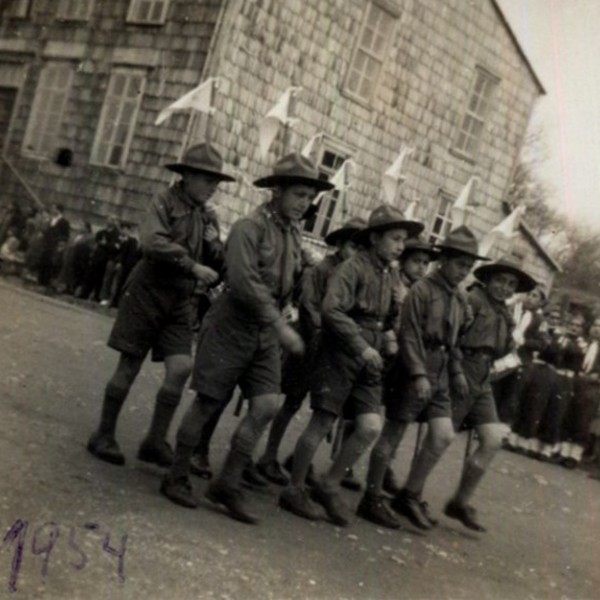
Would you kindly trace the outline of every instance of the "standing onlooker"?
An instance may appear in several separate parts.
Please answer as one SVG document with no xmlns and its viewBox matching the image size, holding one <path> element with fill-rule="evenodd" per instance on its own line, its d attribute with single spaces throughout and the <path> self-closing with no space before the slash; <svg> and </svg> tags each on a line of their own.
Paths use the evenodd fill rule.
<svg viewBox="0 0 600 600">
<path fill-rule="evenodd" d="M 58 253 L 63 249 L 69 238 L 70 232 L 70 224 L 64 215 L 64 207 L 60 204 L 52 204 L 50 210 L 50 222 L 48 227 L 44 233 L 42 243 L 42 249 L 38 271 L 38 283 L 43 286 L 48 286 L 55 275 L 57 275 L 57 263 Z"/>
<path fill-rule="evenodd" d="M 68 294 L 75 294 L 82 284 L 86 276 L 91 253 L 95 242 L 91 224 L 87 221 L 83 223 L 83 230 L 75 236 L 73 241 L 67 248 L 64 255 L 63 268 L 61 274 L 61 279 L 64 286 L 64 292 Z"/>
<path fill-rule="evenodd" d="M 118 255 L 116 259 L 116 271 L 110 297 L 109 304 L 112 308 L 118 306 L 123 287 L 129 275 L 137 263 L 141 258 L 142 254 L 140 248 L 137 230 L 134 224 L 129 222 L 121 222 L 121 228 L 120 247 Z"/>
<path fill-rule="evenodd" d="M 114 260 L 119 250 L 119 232 L 116 219 L 113 217 L 108 217 L 106 223 L 106 227 L 97 232 L 95 238 L 95 247 L 91 255 L 89 263 L 88 270 L 81 292 L 80 297 L 87 300 L 91 295 L 93 300 L 100 301 L 102 288 L 107 267 L 110 261 Z"/>
</svg>

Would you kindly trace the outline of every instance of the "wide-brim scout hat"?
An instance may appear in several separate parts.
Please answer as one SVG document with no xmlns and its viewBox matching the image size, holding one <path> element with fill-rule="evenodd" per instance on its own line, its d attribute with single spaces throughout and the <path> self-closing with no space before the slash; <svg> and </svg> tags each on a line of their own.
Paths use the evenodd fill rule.
<svg viewBox="0 0 600 600">
<path fill-rule="evenodd" d="M 479 255 L 478 243 L 475 236 L 468 227 L 462 225 L 449 232 L 444 240 L 440 243 L 433 246 L 440 251 L 440 254 L 462 254 L 478 260 L 489 261 L 490 259 Z"/>
<path fill-rule="evenodd" d="M 518 293 L 528 292 L 534 289 L 537 285 L 536 280 L 520 268 L 516 262 L 509 258 L 503 258 L 494 262 L 480 266 L 474 270 L 473 274 L 477 279 L 483 283 L 488 283 L 491 277 L 496 274 L 503 273 L 509 273 L 517 277 L 518 283 L 516 291 Z"/>
<path fill-rule="evenodd" d="M 351 238 L 352 238 L 366 227 L 366 222 L 362 219 L 358 217 L 354 217 L 350 219 L 339 228 L 329 233 L 324 239 L 327 244 L 333 246 L 340 242 L 344 242 Z"/>
<path fill-rule="evenodd" d="M 439 255 L 439 251 L 432 245 L 423 240 L 420 236 L 406 241 L 404 249 L 399 259 L 402 260 L 414 253 L 419 252 L 428 254 L 431 260 L 436 260 Z"/>
<path fill-rule="evenodd" d="M 407 220 L 399 209 L 389 205 L 383 204 L 373 210 L 370 215 L 368 220 L 367 227 L 354 236 L 354 242 L 361 244 L 366 244 L 369 240 L 370 233 L 381 233 L 395 229 L 401 229 L 406 230 L 409 238 L 418 236 L 424 229 L 424 224 L 418 221 L 411 220 Z"/>
<path fill-rule="evenodd" d="M 217 178 L 223 181 L 235 182 L 235 178 L 227 174 L 223 170 L 223 158 L 216 148 L 209 143 L 201 143 L 190 147 L 186 150 L 180 162 L 166 164 L 165 167 L 170 170 L 180 174 L 187 172 L 203 173 Z"/>
<path fill-rule="evenodd" d="M 309 186 L 314 188 L 318 191 L 325 191 L 333 189 L 334 185 L 325 179 L 320 179 L 317 166 L 308 158 L 297 152 L 286 155 L 277 161 L 273 168 L 272 174 L 258 179 L 253 182 L 253 185 L 260 188 L 270 188 L 280 186 L 303 185 Z"/>
</svg>

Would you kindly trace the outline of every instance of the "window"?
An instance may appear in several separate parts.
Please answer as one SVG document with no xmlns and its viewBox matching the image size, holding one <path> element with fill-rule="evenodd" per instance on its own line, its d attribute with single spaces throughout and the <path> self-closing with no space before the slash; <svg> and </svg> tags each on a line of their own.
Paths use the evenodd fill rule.
<svg viewBox="0 0 600 600">
<path fill-rule="evenodd" d="M 164 24 L 169 4 L 169 0 L 131 0 L 127 17 L 127 21 L 131 22 L 151 24 Z"/>
<path fill-rule="evenodd" d="M 458 135 L 455 146 L 456 150 L 470 157 L 476 156 L 484 129 L 485 122 L 488 115 L 493 94 L 499 80 L 481 69 L 477 67 L 475 75 L 474 84 L 470 94 L 468 105 Z"/>
<path fill-rule="evenodd" d="M 442 241 L 450 230 L 452 226 L 451 210 L 454 203 L 454 198 L 444 192 L 440 192 L 440 197 L 437 210 L 429 234 L 429 243 L 438 243 Z"/>
<path fill-rule="evenodd" d="M 145 88 L 145 77 L 141 72 L 127 71 L 115 71 L 111 76 L 108 86 L 92 151 L 91 163 L 112 167 L 124 167 L 134 130 L 138 111 Z"/>
<path fill-rule="evenodd" d="M 381 8 L 373 2 L 368 2 L 362 26 L 350 65 L 345 85 L 346 90 L 352 95 L 362 100 L 367 101 L 371 99 L 382 71 L 385 58 L 396 20 L 393 15 Z"/>
<path fill-rule="evenodd" d="M 88 20 L 91 14 L 93 6 L 93 0 L 61 0 L 59 6 L 57 16 L 59 19 L 70 20 Z"/>
<path fill-rule="evenodd" d="M 23 150 L 27 153 L 43 156 L 49 156 L 53 154 L 57 146 L 57 139 L 61 126 L 64 112 L 69 94 L 73 76 L 73 67 L 66 63 L 49 63 L 42 70 L 39 78 L 27 128 L 24 139 Z"/>
<path fill-rule="evenodd" d="M 320 201 L 317 213 L 308 219 L 305 224 L 305 231 L 319 237 L 325 237 L 332 227 L 337 216 L 337 213 L 341 208 L 342 199 L 339 191 L 335 190 L 323 195 Z M 330 179 L 339 169 L 347 157 L 338 150 L 334 150 L 323 146 L 320 153 L 321 155 L 318 161 L 319 167 L 319 178 L 324 179 Z"/>
<path fill-rule="evenodd" d="M 8 7 L 7 15 L 20 18 L 27 18 L 30 12 L 32 0 L 13 0 L 12 5 Z"/>
</svg>

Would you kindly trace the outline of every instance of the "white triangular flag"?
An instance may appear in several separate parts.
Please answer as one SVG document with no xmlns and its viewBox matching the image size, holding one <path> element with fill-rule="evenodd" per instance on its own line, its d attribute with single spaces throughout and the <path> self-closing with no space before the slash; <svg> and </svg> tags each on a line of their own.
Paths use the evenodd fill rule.
<svg viewBox="0 0 600 600">
<path fill-rule="evenodd" d="M 479 246 L 479 251 L 481 255 L 488 256 L 491 249 L 497 241 L 498 239 L 503 238 L 509 240 L 513 238 L 517 235 L 518 227 L 525 210 L 525 206 L 519 206 L 514 210 L 500 223 L 484 236 Z"/>
<path fill-rule="evenodd" d="M 343 192 L 349 188 L 350 173 L 355 164 L 352 159 L 346 159 L 339 168 L 336 172 L 330 179 L 330 183 L 334 185 L 335 189 L 341 192 Z"/>
<path fill-rule="evenodd" d="M 415 220 L 417 203 L 416 201 L 411 201 L 408 206 L 405 212 L 405 219 L 408 220 Z"/>
<path fill-rule="evenodd" d="M 454 203 L 451 210 L 452 228 L 454 229 L 457 227 L 465 224 L 466 216 L 469 209 L 468 207 L 474 190 L 475 183 L 479 181 L 479 176 L 472 176 L 465 185 L 457 199 Z"/>
<path fill-rule="evenodd" d="M 221 77 L 211 77 L 206 80 L 189 92 L 162 110 L 155 121 L 155 125 L 159 125 L 168 119 L 172 113 L 189 109 L 211 114 L 216 110 L 212 106 L 212 98 L 213 84 L 215 89 L 220 85 Z"/>
<path fill-rule="evenodd" d="M 259 126 L 259 146 L 261 155 L 264 160 L 267 156 L 268 151 L 282 125 L 287 125 L 292 127 L 298 120 L 289 117 L 289 108 L 291 96 L 295 94 L 303 88 L 291 86 L 287 89 L 278 100 L 276 104 L 271 108 L 262 121 Z"/>
<path fill-rule="evenodd" d="M 312 160 L 315 160 L 321 146 L 324 135 L 321 131 L 320 133 L 314 135 L 307 143 L 302 150 L 301 153 L 303 156 Z"/>
<path fill-rule="evenodd" d="M 414 148 L 403 147 L 395 161 L 385 172 L 382 177 L 382 185 L 385 201 L 390 204 L 394 204 L 398 188 L 405 179 L 401 172 L 404 161 L 408 155 L 414 152 Z"/>
</svg>

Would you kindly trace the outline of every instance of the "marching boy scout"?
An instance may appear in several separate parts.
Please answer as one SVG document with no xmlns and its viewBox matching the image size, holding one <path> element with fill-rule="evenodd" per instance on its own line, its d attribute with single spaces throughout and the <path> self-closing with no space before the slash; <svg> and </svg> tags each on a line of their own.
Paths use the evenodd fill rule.
<svg viewBox="0 0 600 600">
<path fill-rule="evenodd" d="M 436 249 L 430 244 L 419 238 L 408 239 L 399 261 L 398 282 L 396 288 L 396 294 L 398 303 L 402 306 L 412 285 L 425 276 L 431 262 L 437 259 L 438 253 Z M 393 456 L 387 469 L 383 481 L 383 490 L 390 494 L 394 495 L 399 492 L 401 488 L 393 471 L 391 465 L 393 461 Z M 401 308 L 396 327 L 399 331 L 401 316 Z M 360 507 L 369 513 L 368 502 Z"/>
<path fill-rule="evenodd" d="M 318 264 L 304 272 L 302 280 L 302 289 L 299 304 L 299 329 L 308 349 L 303 357 L 289 355 L 284 363 L 282 375 L 282 391 L 285 395 L 284 403 L 272 423 L 264 454 L 257 464 L 258 472 L 272 482 L 279 485 L 287 485 L 289 479 L 282 469 L 277 459 L 279 447 L 291 420 L 300 408 L 304 399 L 309 392 L 316 353 L 321 335 L 321 305 L 325 294 L 327 283 L 337 266 L 355 254 L 356 246 L 352 237 L 363 229 L 366 224 L 362 219 L 356 217 L 348 220 L 342 227 L 329 233 L 325 238 L 325 242 L 337 251 L 328 255 Z"/>
<path fill-rule="evenodd" d="M 339 493 L 339 484 L 347 470 L 355 463 L 379 434 L 381 429 L 380 408 L 381 404 L 383 356 L 397 352 L 396 335 L 392 328 L 397 308 L 393 298 L 393 282 L 390 264 L 401 255 L 407 237 L 418 235 L 423 229 L 422 223 L 405 220 L 403 214 L 390 206 L 382 205 L 371 213 L 367 227 L 356 236 L 355 240 L 364 246 L 351 258 L 340 265 L 330 279 L 322 308 L 322 344 L 315 363 L 314 381 L 311 390 L 312 418 L 296 444 L 290 485 L 280 495 L 279 503 L 282 508 L 304 518 L 317 519 L 318 514 L 305 489 L 306 476 L 313 457 L 320 444 L 349 403 L 355 418 L 354 432 L 343 442 L 340 452 L 329 470 L 312 490 L 312 499 L 322 505 L 331 521 L 341 526 L 348 525 L 350 519 Z"/>
<path fill-rule="evenodd" d="M 180 400 L 183 388 L 191 370 L 192 316 L 192 294 L 197 283 L 207 287 L 217 282 L 224 261 L 216 216 L 205 206 L 220 183 L 235 181 L 222 171 L 223 161 L 216 149 L 211 144 L 201 144 L 188 148 L 180 162 L 166 165 L 168 169 L 181 175 L 181 180 L 153 199 L 142 227 L 141 242 L 143 257 L 131 273 L 124 288 L 117 316 L 107 345 L 121 353 L 115 372 L 106 386 L 99 426 L 88 442 L 88 451 L 100 460 L 123 466 L 125 459 L 114 437 L 119 413 L 149 351 L 154 361 L 165 361 L 165 376 L 156 398 L 155 409 L 150 429 L 138 452 L 138 459 L 164 466 L 171 465 L 172 451 L 165 440 L 172 418 Z"/>
<path fill-rule="evenodd" d="M 478 522 L 475 509 L 469 504 L 470 499 L 501 445 L 502 435 L 490 380 L 490 375 L 493 362 L 511 351 L 514 322 L 505 301 L 517 293 L 525 293 L 534 289 L 537 282 L 509 259 L 501 259 L 493 263 L 481 266 L 474 270 L 474 275 L 482 285 L 476 284 L 470 290 L 468 298 L 473 320 L 460 340 L 460 349 L 463 357 L 462 364 L 468 387 L 468 394 L 453 396 L 452 415 L 455 431 L 459 430 L 465 421 L 477 431 L 478 447 L 466 460 L 458 488 L 453 498 L 447 503 L 444 512 L 447 516 L 458 520 L 474 531 L 485 531 L 484 527 Z"/>
<path fill-rule="evenodd" d="M 422 501 L 421 494 L 426 479 L 454 435 L 451 418 L 452 412 L 449 391 L 450 379 L 455 390 L 461 395 L 466 393 L 467 387 L 457 346 L 460 332 L 468 325 L 469 311 L 466 297 L 457 287 L 467 276 L 479 256 L 477 240 L 468 227 L 462 226 L 450 232 L 440 245 L 436 246 L 440 253 L 436 270 L 426 276 L 412 286 L 403 304 L 398 359 L 386 382 L 384 397 L 386 408 L 386 422 L 384 430 L 372 451 L 369 470 L 367 491 L 359 507 L 359 515 L 383 526 L 397 528 L 399 524 L 394 514 L 389 511 L 381 498 L 383 476 L 410 422 L 415 422 L 423 413 L 429 422 L 428 432 L 421 449 L 413 461 L 405 487 L 394 498 L 391 505 L 394 510 L 408 517 L 414 525 L 422 529 L 428 529 L 436 523 L 429 513 L 426 503 Z"/>
<path fill-rule="evenodd" d="M 248 512 L 240 487 L 241 475 L 258 441 L 278 409 L 281 379 L 281 347 L 293 353 L 302 353 L 304 346 L 302 339 L 281 314 L 288 303 L 301 267 L 301 246 L 300 221 L 319 191 L 333 189 L 331 184 L 319 178 L 316 166 L 300 154 L 291 154 L 279 160 L 270 175 L 253 182 L 256 187 L 273 189 L 272 198 L 233 225 L 225 249 L 226 288 L 209 310 L 201 326 L 192 383 L 197 396 L 183 419 L 177 435 L 177 444 L 172 468 L 162 481 L 161 492 L 175 503 L 190 508 L 197 507 L 189 479 L 190 460 L 204 424 L 221 404 L 228 401 L 236 385 L 240 386 L 243 396 L 249 399 L 249 409 L 232 437 L 230 450 L 220 474 L 205 493 L 210 501 L 224 506 L 232 517 L 245 523 L 256 523 L 256 518 Z"/>
</svg>

